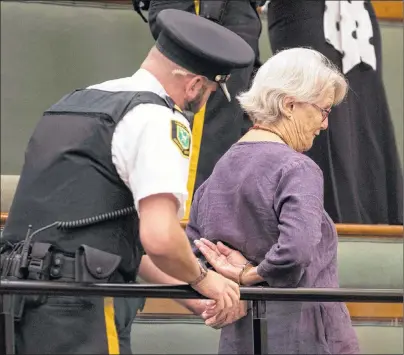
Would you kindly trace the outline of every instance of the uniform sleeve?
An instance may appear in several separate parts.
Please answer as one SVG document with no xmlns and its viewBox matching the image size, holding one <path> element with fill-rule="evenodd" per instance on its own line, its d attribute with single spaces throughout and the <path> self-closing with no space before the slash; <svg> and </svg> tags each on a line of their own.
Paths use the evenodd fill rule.
<svg viewBox="0 0 404 355">
<path fill-rule="evenodd" d="M 305 269 L 311 262 L 314 249 L 321 239 L 321 226 L 323 214 L 323 179 L 321 171 L 313 161 L 306 160 L 294 164 L 284 171 L 275 194 L 274 207 L 279 220 L 279 235 L 278 242 L 266 253 L 265 258 L 258 266 L 257 273 L 267 281 L 271 287 L 296 287 L 304 274 Z"/>
<path fill-rule="evenodd" d="M 185 212 L 185 206 L 188 195 L 187 186 L 191 140 L 191 136 L 188 123 L 182 115 L 172 113 L 169 109 L 155 105 L 140 105 L 124 117 L 114 133 L 112 149 L 113 161 L 121 178 L 125 182 L 132 192 L 136 209 L 138 210 L 139 200 L 152 195 L 162 193 L 171 193 L 177 198 L 180 207 L 178 215 L 181 219 Z"/>
</svg>

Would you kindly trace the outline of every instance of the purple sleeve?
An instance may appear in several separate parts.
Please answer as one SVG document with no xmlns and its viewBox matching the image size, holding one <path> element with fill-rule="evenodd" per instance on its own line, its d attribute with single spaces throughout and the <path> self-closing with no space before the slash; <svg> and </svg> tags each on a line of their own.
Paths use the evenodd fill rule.
<svg viewBox="0 0 404 355">
<path fill-rule="evenodd" d="M 198 219 L 197 221 L 198 213 L 198 195 L 196 194 L 192 203 L 188 222 L 185 231 L 189 240 L 191 244 L 192 250 L 195 254 L 200 254 L 199 250 L 195 247 L 194 241 L 201 238 L 201 237 L 198 226 Z"/>
<path fill-rule="evenodd" d="M 301 279 L 305 269 L 311 262 L 314 247 L 321 240 L 321 227 L 323 212 L 323 181 L 322 172 L 314 162 L 308 159 L 293 164 L 283 171 L 274 196 L 274 206 L 278 221 L 279 236 L 278 240 L 266 254 L 264 260 L 258 265 L 257 272 L 271 287 L 296 287 Z"/>
</svg>

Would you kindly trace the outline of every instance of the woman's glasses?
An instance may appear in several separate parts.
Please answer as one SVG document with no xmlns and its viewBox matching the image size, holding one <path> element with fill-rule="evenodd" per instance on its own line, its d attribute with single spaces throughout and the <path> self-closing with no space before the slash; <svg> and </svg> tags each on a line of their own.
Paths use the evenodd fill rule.
<svg viewBox="0 0 404 355">
<path fill-rule="evenodd" d="M 307 104 L 311 105 L 316 108 L 321 112 L 323 118 L 322 122 L 327 119 L 331 111 L 331 107 L 330 109 L 324 109 L 313 103 L 305 102 L 297 102 L 295 103 Z"/>
<path fill-rule="evenodd" d="M 319 110 L 320 110 L 323 117 L 323 118 L 322 122 L 323 121 L 328 118 L 329 115 L 331 111 L 331 107 L 330 109 L 324 109 L 315 104 L 311 103 L 311 105 L 318 109 Z"/>
</svg>

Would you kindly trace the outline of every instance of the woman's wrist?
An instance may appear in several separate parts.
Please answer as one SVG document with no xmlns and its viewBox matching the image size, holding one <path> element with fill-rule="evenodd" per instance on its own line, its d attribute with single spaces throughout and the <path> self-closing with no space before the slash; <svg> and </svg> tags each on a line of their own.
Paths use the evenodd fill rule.
<svg viewBox="0 0 404 355">
<path fill-rule="evenodd" d="M 243 273 L 240 281 L 241 281 L 241 285 L 246 286 L 251 286 L 261 282 L 265 281 L 258 273 L 258 267 L 253 265 L 251 265 L 251 266 L 247 268 L 247 270 Z"/>
<path fill-rule="evenodd" d="M 244 280 L 245 276 L 248 272 L 248 271 L 254 267 L 250 262 L 246 262 L 243 266 L 238 276 L 238 280 L 236 281 L 240 286 L 243 285 L 244 285 Z"/>
<path fill-rule="evenodd" d="M 231 280 L 240 285 L 240 275 L 242 272 L 244 268 L 248 263 L 247 261 L 245 264 L 233 264 L 231 270 L 230 268 L 227 272 L 223 272 L 223 275 L 221 272 L 217 271 L 227 278 Z"/>
<path fill-rule="evenodd" d="M 239 275 L 242 269 L 242 266 L 234 266 L 234 270 L 230 273 L 226 275 L 222 275 L 230 279 L 236 283 L 239 284 Z"/>
</svg>

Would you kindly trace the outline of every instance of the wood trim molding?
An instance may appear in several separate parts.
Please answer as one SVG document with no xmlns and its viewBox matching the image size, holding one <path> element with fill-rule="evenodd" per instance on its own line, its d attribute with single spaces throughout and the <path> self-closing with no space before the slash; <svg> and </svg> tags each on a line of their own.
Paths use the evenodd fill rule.
<svg viewBox="0 0 404 355">
<path fill-rule="evenodd" d="M 371 237 L 369 236 L 378 237 L 399 237 L 403 238 L 404 230 L 403 226 L 399 225 L 374 225 L 352 224 L 336 224 L 337 232 L 339 236 L 356 236 Z"/>
<path fill-rule="evenodd" d="M 4 226 L 6 222 L 8 215 L 8 213 L 5 213 L 1 212 L 0 217 L 0 226 Z"/>
<path fill-rule="evenodd" d="M 403 320 L 403 304 L 393 303 L 346 303 L 350 314 L 353 319 L 357 318 L 364 319 L 399 319 Z"/>
<path fill-rule="evenodd" d="M 193 315 L 189 310 L 182 306 L 178 303 L 170 299 L 147 298 L 144 309 L 140 314 L 149 314 L 172 315 Z"/>
<path fill-rule="evenodd" d="M 356 320 L 357 319 L 371 321 L 385 320 L 403 322 L 403 304 L 389 303 L 346 303 L 352 320 Z M 190 316 L 193 314 L 188 310 L 171 299 L 157 299 L 147 298 L 144 309 L 139 315 L 149 318 L 153 316 L 172 317 L 178 318 L 179 317 Z"/>
<path fill-rule="evenodd" d="M 404 11 L 403 6 L 403 2 L 399 0 L 392 1 L 380 0 L 372 0 L 372 4 L 374 8 L 376 16 L 379 20 L 392 21 L 396 21 L 403 22 L 403 13 Z"/>
<path fill-rule="evenodd" d="M 389 238 L 394 237 L 403 238 L 404 234 L 404 227 L 400 225 L 374 225 L 352 224 L 336 224 L 337 233 L 341 237 L 353 237 L 351 236 L 367 238 L 371 237 L 378 238 Z M 4 212 L 1 212 L 0 217 L 0 225 L 4 226 L 8 216 L 8 213 Z M 188 221 L 184 219 L 181 223 L 182 227 L 185 228 Z"/>
</svg>

